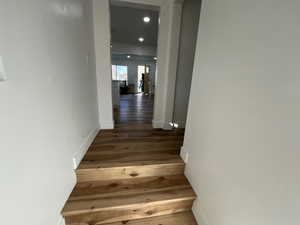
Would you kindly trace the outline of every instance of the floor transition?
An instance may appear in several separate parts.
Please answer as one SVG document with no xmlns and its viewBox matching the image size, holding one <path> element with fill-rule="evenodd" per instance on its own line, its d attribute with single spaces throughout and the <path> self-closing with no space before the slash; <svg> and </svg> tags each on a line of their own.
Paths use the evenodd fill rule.
<svg viewBox="0 0 300 225">
<path fill-rule="evenodd" d="M 76 172 L 77 178 L 77 183 L 62 211 L 66 225 L 94 225 L 98 224 L 115 225 L 197 225 L 191 210 L 192 204 L 196 197 L 195 193 L 184 175 L 184 163 L 179 155 L 183 140 L 184 130 L 165 131 L 160 129 L 153 129 L 151 125 L 153 110 L 153 97 L 141 95 L 121 95 L 120 108 L 114 111 L 116 128 L 112 130 L 103 130 L 99 132 Z"/>
</svg>

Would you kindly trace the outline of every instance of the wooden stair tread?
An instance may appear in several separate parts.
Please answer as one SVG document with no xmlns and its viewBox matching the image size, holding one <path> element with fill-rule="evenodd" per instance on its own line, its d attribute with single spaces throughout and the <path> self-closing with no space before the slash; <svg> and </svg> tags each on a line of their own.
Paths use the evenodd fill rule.
<svg viewBox="0 0 300 225">
<path fill-rule="evenodd" d="M 122 139 L 115 140 L 114 139 L 110 140 L 97 141 L 92 143 L 91 146 L 103 146 L 112 145 L 113 142 L 113 145 L 120 145 L 125 144 L 129 145 L 134 144 L 140 144 L 145 145 L 149 144 L 156 147 L 157 146 L 166 146 L 170 145 L 177 146 L 181 146 L 183 142 L 183 139 L 166 139 L 164 140 L 160 139 L 150 140 L 152 139 L 147 139 L 139 140 L 138 138 L 131 140 L 128 139 L 130 138 L 126 138 Z"/>
<path fill-rule="evenodd" d="M 174 159 L 178 158 L 178 156 L 177 151 L 153 151 L 137 152 L 133 152 L 127 151 L 126 153 L 122 153 L 116 154 L 118 153 L 112 154 L 102 154 L 99 150 L 97 153 L 93 152 L 87 152 L 83 160 L 84 163 L 89 162 L 94 162 L 98 161 L 99 162 L 106 163 L 121 162 L 119 163 L 128 162 L 144 161 L 157 160 Z"/>
<path fill-rule="evenodd" d="M 168 215 L 158 216 L 149 218 L 141 219 L 126 221 L 114 222 L 116 223 L 102 224 L 105 225 L 197 225 L 197 223 L 193 214 L 191 211 L 185 211 L 187 212 L 182 212 Z"/>
<path fill-rule="evenodd" d="M 151 143 L 145 142 L 147 143 L 142 142 L 138 143 L 133 143 L 127 144 L 129 143 L 110 142 L 112 143 L 100 144 L 92 144 L 89 149 L 90 150 L 109 150 L 136 149 L 143 149 L 147 150 L 154 149 L 173 148 L 181 148 L 181 144 L 176 142 L 171 142 L 159 143 L 153 142 L 155 143 Z"/>
<path fill-rule="evenodd" d="M 181 146 L 183 145 L 184 129 L 166 130 L 152 128 L 153 96 L 147 96 L 139 95 L 140 100 L 127 94 L 126 96 L 120 96 L 120 103 L 127 106 L 114 109 L 115 129 L 100 131 L 92 143 L 76 171 L 77 183 L 62 211 L 66 225 L 168 225 L 197 225 L 191 211 L 192 205 L 196 196 L 184 173 L 185 164 L 179 155 Z"/>
<path fill-rule="evenodd" d="M 182 142 L 183 140 L 183 136 L 173 135 L 164 135 L 154 136 L 148 135 L 150 136 L 141 136 L 143 137 L 135 136 L 120 136 L 122 137 L 116 136 L 110 136 L 96 137 L 93 143 L 93 144 L 100 143 L 110 143 L 113 141 L 115 141 L 123 143 L 129 143 L 127 142 L 133 143 L 138 142 L 136 143 L 143 142 L 156 142 L 160 143 L 172 141 L 175 142 Z"/>
<path fill-rule="evenodd" d="M 178 202 L 186 200 L 193 200 L 197 197 L 191 187 L 175 187 L 170 190 L 157 191 L 146 193 L 141 193 L 125 195 L 120 195 L 116 194 L 115 196 L 94 198 L 93 199 L 83 200 L 68 201 L 65 206 L 62 212 L 63 216 L 70 216 L 79 214 L 96 212 L 122 208 L 123 209 L 129 207 L 139 207 L 153 205 L 158 205 L 163 203 L 167 203 Z"/>
<path fill-rule="evenodd" d="M 180 148 L 175 146 L 166 147 L 162 146 L 152 147 L 154 146 L 143 146 L 142 148 L 137 145 L 133 145 L 127 146 L 126 145 L 122 146 L 118 145 L 120 146 L 116 146 L 90 147 L 86 155 L 86 156 L 99 155 L 104 155 L 123 154 L 127 154 L 140 153 L 147 154 L 153 152 L 159 152 L 163 153 L 167 152 L 177 154 L 179 154 Z"/>
<path fill-rule="evenodd" d="M 159 137 L 166 136 L 183 136 L 184 134 L 184 130 L 178 131 L 167 131 L 159 129 L 147 130 L 141 130 L 143 129 L 138 130 L 124 129 L 122 130 L 108 130 L 100 131 L 97 135 L 97 137 L 138 137 L 161 136 Z"/>
<path fill-rule="evenodd" d="M 184 164 L 184 163 L 180 157 L 181 156 L 175 156 L 174 158 L 160 159 L 139 160 L 131 161 L 127 161 L 121 162 L 123 161 L 117 162 L 113 162 L 93 161 L 82 161 L 78 169 L 76 170 L 93 169 L 109 168 L 122 167 L 134 167 L 139 166 L 158 165 L 167 165 L 165 164 L 174 165 L 180 165 Z"/>
<path fill-rule="evenodd" d="M 190 186 L 188 181 L 184 175 L 175 175 L 171 176 L 167 176 L 151 177 L 132 179 L 123 179 L 103 181 L 92 181 L 88 182 L 78 183 L 75 187 L 68 200 L 76 200 L 89 199 L 99 197 L 105 197 L 117 195 L 121 195 L 143 193 L 164 190 L 169 190 L 180 187 L 188 187 Z"/>
<path fill-rule="evenodd" d="M 127 166 L 119 164 L 114 167 L 92 167 L 80 168 L 76 170 L 77 179 L 78 183 L 89 181 L 97 181 L 121 179 L 135 179 L 145 177 L 163 176 L 172 175 L 176 175 L 183 174 L 185 165 L 181 159 L 175 162 L 161 163 L 152 164 L 154 162 L 147 162 L 150 164 L 144 163 L 139 165 L 136 162 L 132 165 Z M 82 163 L 81 166 L 85 166 Z M 126 163 L 129 164 L 131 163 Z"/>
</svg>

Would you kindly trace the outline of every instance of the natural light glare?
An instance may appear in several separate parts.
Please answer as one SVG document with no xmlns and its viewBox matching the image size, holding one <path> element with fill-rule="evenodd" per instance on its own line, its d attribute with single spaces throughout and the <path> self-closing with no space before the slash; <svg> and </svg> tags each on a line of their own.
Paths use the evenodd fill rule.
<svg viewBox="0 0 300 225">
<path fill-rule="evenodd" d="M 149 23 L 151 19 L 149 18 L 151 17 L 144 17 L 143 20 L 145 23 Z"/>
<path fill-rule="evenodd" d="M 128 79 L 128 66 L 116 65 L 112 65 L 112 80 L 125 81 L 129 80 Z"/>
<path fill-rule="evenodd" d="M 178 128 L 179 126 L 179 124 L 170 122 L 169 124 L 171 127 Z"/>
</svg>

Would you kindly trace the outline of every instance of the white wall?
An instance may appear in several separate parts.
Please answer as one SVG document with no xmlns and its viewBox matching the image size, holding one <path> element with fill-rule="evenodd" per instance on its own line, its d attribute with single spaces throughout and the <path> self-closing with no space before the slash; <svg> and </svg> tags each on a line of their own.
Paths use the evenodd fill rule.
<svg viewBox="0 0 300 225">
<path fill-rule="evenodd" d="M 157 71 L 155 96 L 154 105 L 153 127 L 158 128 L 171 129 L 169 123 L 173 121 L 174 100 L 175 94 L 176 75 L 177 67 L 177 62 L 179 42 L 180 32 L 181 18 L 182 6 L 182 2 L 172 1 L 171 0 L 164 3 L 160 8 L 160 22 L 159 26 L 158 49 L 158 56 Z"/>
<path fill-rule="evenodd" d="M 113 129 L 114 125 L 112 108 L 113 110 L 112 99 L 112 87 L 111 64 L 111 51 L 110 42 L 111 38 L 110 21 L 110 13 L 109 0 L 93 0 L 94 36 L 95 51 L 96 65 L 97 83 L 99 114 L 99 121 L 101 129 Z"/>
<path fill-rule="evenodd" d="M 136 89 L 136 92 L 138 92 L 137 79 L 137 71 L 138 65 L 144 65 L 146 64 L 150 66 L 150 84 L 151 82 L 150 88 L 150 92 L 154 94 L 155 90 L 154 85 L 155 87 L 155 78 L 156 68 L 156 64 L 154 60 L 150 60 L 149 57 L 145 57 L 133 56 L 132 55 L 130 59 L 127 59 L 125 55 L 121 55 L 123 56 L 113 56 L 112 59 L 112 64 L 117 65 L 124 65 L 128 66 L 128 83 L 130 84 L 134 84 Z"/>
<path fill-rule="evenodd" d="M 174 107 L 174 112 L 173 119 L 175 123 L 179 124 L 180 127 L 185 127 L 188 107 L 189 97 L 191 85 L 193 70 L 194 58 L 196 47 L 200 12 L 201 2 L 200 0 L 185 0 L 183 5 L 181 26 L 180 43 L 179 51 L 177 72 L 176 79 L 175 102 Z"/>
<path fill-rule="evenodd" d="M 300 78 L 299 73 L 300 43 L 299 14 L 300 2 L 292 0 L 283 1 L 265 0 L 244 1 L 232 0 L 223 1 L 215 0 L 204 0 L 201 14 L 193 80 L 184 148 L 189 154 L 186 173 L 198 195 L 198 200 L 194 208 L 194 212 L 200 222 L 204 220 L 202 224 L 217 225 L 289 225 L 300 224 L 300 166 L 299 162 L 300 154 L 299 134 L 300 130 Z"/>
<path fill-rule="evenodd" d="M 28 0 L 24 1 L 10 0 L 0 0 L 0 54 L 3 59 L 8 78 L 6 82 L 0 82 L 0 175 L 1 179 L 0 190 L 1 224 L 58 225 L 60 218 L 60 211 L 75 183 L 72 160 L 73 156 L 79 157 L 86 151 L 86 146 L 93 137 L 98 127 L 96 79 L 93 67 L 92 38 L 90 27 L 91 23 L 91 5 L 89 0 Z M 88 54 L 90 59 L 88 64 L 87 60 Z"/>
</svg>

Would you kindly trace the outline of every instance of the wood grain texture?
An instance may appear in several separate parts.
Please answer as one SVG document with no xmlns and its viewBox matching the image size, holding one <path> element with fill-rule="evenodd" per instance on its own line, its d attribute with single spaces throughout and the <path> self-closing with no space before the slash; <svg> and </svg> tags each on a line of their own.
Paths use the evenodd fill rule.
<svg viewBox="0 0 300 225">
<path fill-rule="evenodd" d="M 81 214 L 65 217 L 66 225 L 75 224 L 87 224 L 91 225 L 111 223 L 121 221 L 126 221 L 144 218 L 149 218 L 158 216 L 171 214 L 190 210 L 192 206 L 192 200 L 185 200 L 183 201 L 171 202 L 166 204 L 162 203 L 152 204 L 146 203 L 139 205 L 135 205 L 131 207 L 123 208 L 116 208 L 111 210 L 101 211 L 93 213 L 87 213 Z"/>
<path fill-rule="evenodd" d="M 191 187 L 188 181 L 184 175 L 174 175 L 172 176 L 148 177 L 144 178 L 128 179 L 124 179 L 101 181 L 95 181 L 91 182 L 77 183 L 73 191 L 70 196 L 69 200 L 75 200 L 90 199 L 100 197 L 106 197 L 118 195 L 125 195 L 145 193 L 149 193 L 158 191 L 178 189 L 184 187 Z"/>
<path fill-rule="evenodd" d="M 105 180 L 124 179 L 156 176 L 163 176 L 168 175 L 183 174 L 184 170 L 184 164 L 181 160 L 180 162 L 170 162 L 163 164 L 147 164 L 136 166 L 124 166 L 118 167 L 98 168 L 96 169 L 92 168 L 80 169 L 76 170 L 77 180 L 79 182 L 93 181 L 100 180 Z"/>
<path fill-rule="evenodd" d="M 136 96 L 132 95 L 121 98 L 122 103 L 119 111 L 115 111 L 116 128 L 112 130 L 103 130 L 97 135 L 76 171 L 77 183 L 62 211 L 66 225 L 86 225 L 107 224 L 117 225 L 130 224 L 135 225 L 139 224 L 150 225 L 196 225 L 193 215 L 190 211 L 194 200 L 196 196 L 184 174 L 185 165 L 179 154 L 183 141 L 184 129 L 166 131 L 159 129 L 155 129 L 151 127 L 153 99 L 151 96 Z"/>
<path fill-rule="evenodd" d="M 192 212 L 190 211 L 185 211 L 187 212 L 183 212 L 170 215 L 161 216 L 144 219 L 133 220 L 129 221 L 122 221 L 103 225 L 197 225 L 197 223 Z"/>
<path fill-rule="evenodd" d="M 130 124 L 141 124 L 143 125 L 152 123 L 153 113 L 154 96 L 152 95 L 133 94 L 129 95 L 121 95 L 120 98 L 120 106 L 118 109 L 114 109 L 114 121 L 116 122 L 117 126 L 118 127 L 122 127 L 123 124 L 127 125 Z"/>
<path fill-rule="evenodd" d="M 188 200 L 194 200 L 196 196 L 191 187 L 178 187 L 168 190 L 157 191 L 146 193 L 139 193 L 124 195 L 117 195 L 106 197 L 99 197 L 92 199 L 86 199 L 74 201 L 69 201 L 65 206 L 63 210 L 63 216 L 69 216 L 78 214 L 89 213 L 112 210 L 116 209 L 138 208 L 144 205 L 164 205 L 170 203 L 178 202 Z"/>
</svg>

